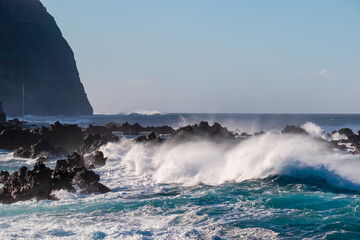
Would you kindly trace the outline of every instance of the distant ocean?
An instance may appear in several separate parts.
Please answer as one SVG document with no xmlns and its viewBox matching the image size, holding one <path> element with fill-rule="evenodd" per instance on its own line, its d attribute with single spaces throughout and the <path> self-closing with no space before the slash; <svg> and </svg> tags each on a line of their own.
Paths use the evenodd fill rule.
<svg viewBox="0 0 360 240">
<path fill-rule="evenodd" d="M 27 121 L 52 123 L 58 120 L 63 123 L 75 123 L 85 127 L 89 124 L 102 125 L 111 122 L 139 123 L 144 126 L 155 126 L 168 125 L 176 128 L 201 121 L 218 122 L 230 130 L 251 133 L 262 131 L 268 132 L 233 145 L 217 144 L 205 141 L 172 145 L 168 144 L 152 147 L 136 144 L 125 138 L 116 144 L 111 143 L 101 148 L 108 160 L 107 165 L 93 170 L 101 176 L 101 181 L 113 191 L 106 194 L 85 195 L 63 191 L 55 192 L 60 201 L 20 202 L 10 205 L 0 205 L 0 239 L 204 239 L 360 239 L 360 156 L 325 149 L 317 142 L 303 136 L 287 136 L 276 134 L 288 124 L 301 126 L 313 136 L 329 139 L 327 133 L 345 127 L 351 128 L 356 134 L 360 127 L 360 115 L 355 114 L 155 114 L 127 114 L 72 117 L 44 117 L 24 116 Z M 20 166 L 32 167 L 35 161 L 16 158 L 9 152 L 0 150 L 0 170 L 16 171 Z M 45 163 L 53 168 L 56 160 Z"/>
</svg>

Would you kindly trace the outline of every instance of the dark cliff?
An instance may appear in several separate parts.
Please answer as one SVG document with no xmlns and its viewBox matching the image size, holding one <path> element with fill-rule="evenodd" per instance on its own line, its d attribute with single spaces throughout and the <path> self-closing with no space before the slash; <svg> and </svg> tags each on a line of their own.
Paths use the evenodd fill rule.
<svg viewBox="0 0 360 240">
<path fill-rule="evenodd" d="M 70 47 L 64 38 L 53 17 L 48 13 L 46 9 L 39 0 L 0 0 L 0 101 L 3 101 L 4 111 L 11 116 L 18 116 L 22 115 L 22 85 L 25 84 L 25 114 L 38 115 L 83 115 L 92 114 L 93 110 L 89 102 L 82 84 L 80 80 L 73 53 Z"/>
</svg>

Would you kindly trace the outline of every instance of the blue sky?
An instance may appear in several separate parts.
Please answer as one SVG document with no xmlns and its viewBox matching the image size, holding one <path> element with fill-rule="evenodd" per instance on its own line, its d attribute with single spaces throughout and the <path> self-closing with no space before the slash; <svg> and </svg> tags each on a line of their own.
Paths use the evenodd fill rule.
<svg viewBox="0 0 360 240">
<path fill-rule="evenodd" d="M 359 113 L 360 69 L 360 1 L 333 1 L 329 0 L 307 1 L 226 1 L 198 0 L 194 1 L 82 0 L 41 0 L 50 13 L 54 16 L 63 34 L 73 49 L 82 81 L 96 113 L 116 113 L 143 110 L 157 110 L 163 112 L 289 113 Z"/>
</svg>

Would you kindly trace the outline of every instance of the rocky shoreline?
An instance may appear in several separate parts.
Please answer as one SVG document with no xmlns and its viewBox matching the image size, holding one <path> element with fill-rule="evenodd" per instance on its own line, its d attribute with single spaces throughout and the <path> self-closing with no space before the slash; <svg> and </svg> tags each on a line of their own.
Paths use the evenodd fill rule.
<svg viewBox="0 0 360 240">
<path fill-rule="evenodd" d="M 18 171 L 11 174 L 6 171 L 0 171 L 0 181 L 4 186 L 0 191 L 0 203 L 7 204 L 34 199 L 39 200 L 49 199 L 56 200 L 52 192 L 61 189 L 72 192 L 79 188 L 82 194 L 105 193 L 111 190 L 99 182 L 101 177 L 90 169 L 105 165 L 107 159 L 98 148 L 110 142 L 114 143 L 120 141 L 119 136 L 113 134 L 118 132 L 122 135 L 138 136 L 131 139 L 138 144 L 162 144 L 166 142 L 175 144 L 185 142 L 204 140 L 234 144 L 258 135 L 265 134 L 265 131 L 252 134 L 239 131 L 231 131 L 217 123 L 210 125 L 206 122 L 174 129 L 168 126 L 152 127 L 144 127 L 138 124 L 120 123 L 109 123 L 103 126 L 96 126 L 90 125 L 86 128 L 82 128 L 75 124 L 63 124 L 56 122 L 48 127 L 43 127 L 30 130 L 20 127 L 17 120 L 11 120 L 11 124 L 0 124 L 0 149 L 14 151 L 14 157 L 36 159 L 36 163 L 32 170 L 22 166 Z M 307 135 L 326 145 L 329 149 L 333 149 L 351 154 L 360 154 L 360 131 L 356 135 L 351 129 L 345 128 L 335 131 L 323 138 L 315 136 L 310 136 L 308 132 L 301 127 L 287 125 L 279 134 L 294 134 Z M 58 159 L 54 170 L 45 166 L 48 159 Z M 148 133 L 143 135 L 140 133 Z"/>
</svg>

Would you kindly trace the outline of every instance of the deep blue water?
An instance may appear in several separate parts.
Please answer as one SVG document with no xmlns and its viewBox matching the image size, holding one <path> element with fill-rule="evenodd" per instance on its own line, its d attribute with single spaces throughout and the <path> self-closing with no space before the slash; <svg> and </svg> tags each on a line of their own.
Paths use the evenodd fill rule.
<svg viewBox="0 0 360 240">
<path fill-rule="evenodd" d="M 152 147 L 135 144 L 125 138 L 119 144 L 109 144 L 101 149 L 108 158 L 108 164 L 95 170 L 101 177 L 101 181 L 113 191 L 102 195 L 85 195 L 61 191 L 54 193 L 61 201 L 22 202 L 11 205 L 0 205 L 0 239 L 182 239 L 360 239 L 360 157 L 326 149 L 310 137 L 302 136 L 285 136 L 269 133 L 240 143 L 234 146 L 202 142 Z M 264 130 L 280 131 L 287 123 L 300 126 L 309 123 L 303 127 L 322 137 L 328 137 L 317 129 L 321 128 L 327 132 L 344 127 L 349 127 L 356 131 L 360 129 L 360 115 L 325 115 L 229 114 L 161 114 L 155 115 L 122 114 L 75 117 L 39 118 L 27 116 L 29 120 L 51 122 L 58 120 L 69 123 L 92 124 L 104 124 L 110 122 L 137 122 L 143 125 L 170 125 L 174 127 L 197 123 L 203 120 L 220 123 L 232 130 L 238 129 L 249 132 Z M 32 166 L 33 161 L 13 158 L 10 152 L 1 151 L 0 156 L 0 170 L 15 171 L 21 165 Z M 47 164 L 54 167 L 55 160 Z"/>
</svg>

